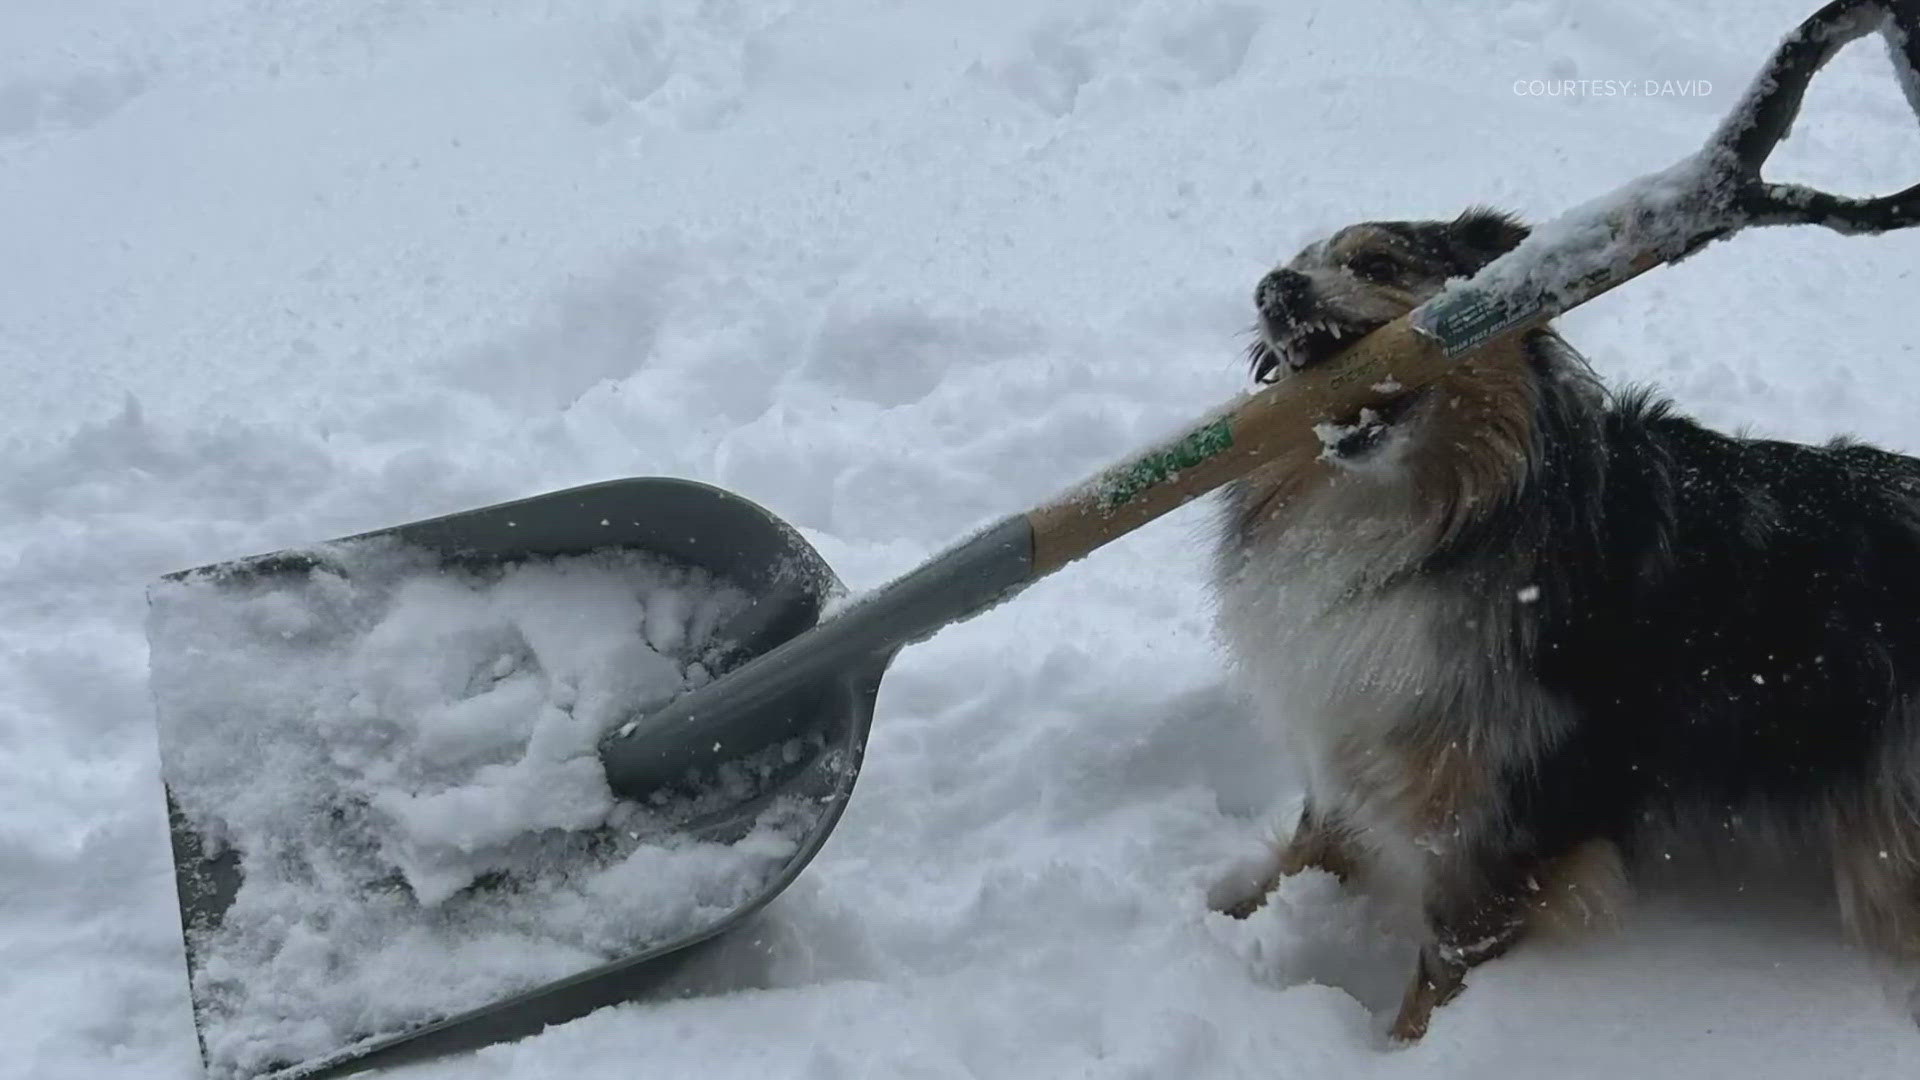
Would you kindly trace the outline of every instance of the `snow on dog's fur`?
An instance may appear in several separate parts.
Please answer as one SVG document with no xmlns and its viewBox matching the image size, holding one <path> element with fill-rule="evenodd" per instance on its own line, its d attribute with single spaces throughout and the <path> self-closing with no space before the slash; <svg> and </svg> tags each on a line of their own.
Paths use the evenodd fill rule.
<svg viewBox="0 0 1920 1080">
<path fill-rule="evenodd" d="M 1217 566 L 1221 634 L 1263 713 L 1294 746 L 1307 776 L 1308 803 L 1271 879 L 1226 909 L 1251 912 L 1282 875 L 1315 865 L 1371 884 L 1413 889 L 1430 930 L 1393 1033 L 1418 1039 L 1433 1008 L 1458 992 L 1469 968 L 1506 950 L 1532 927 L 1607 919 L 1636 856 L 1689 824 L 1747 822 L 1826 849 L 1849 931 L 1894 954 L 1920 955 L 1920 462 L 1842 440 L 1823 447 L 1724 436 L 1679 416 L 1643 392 L 1610 393 L 1557 334 L 1544 329 L 1489 350 L 1385 412 L 1323 430 L 1324 450 L 1273 462 L 1227 491 Z M 1261 336 L 1250 352 L 1256 378 L 1269 382 L 1318 363 L 1519 243 L 1527 229 L 1500 213 L 1474 209 L 1449 222 L 1374 222 L 1349 227 L 1304 251 L 1257 286 Z"/>
</svg>

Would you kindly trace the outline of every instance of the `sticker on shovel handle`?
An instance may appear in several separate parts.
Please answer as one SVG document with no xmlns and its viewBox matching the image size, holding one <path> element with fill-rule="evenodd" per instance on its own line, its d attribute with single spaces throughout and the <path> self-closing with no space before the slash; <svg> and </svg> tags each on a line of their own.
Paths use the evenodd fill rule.
<svg viewBox="0 0 1920 1080">
<path fill-rule="evenodd" d="M 1414 329 L 1435 341 L 1449 358 L 1458 356 L 1532 318 L 1540 308 L 1538 304 L 1520 304 L 1496 293 L 1462 286 L 1442 294 L 1416 311 L 1413 317 Z"/>
<path fill-rule="evenodd" d="M 1180 471 L 1210 459 L 1234 445 L 1230 418 L 1223 417 L 1190 432 L 1165 448 L 1149 452 L 1133 462 L 1120 467 L 1103 477 L 1099 485 L 1099 508 L 1109 511 L 1130 501 L 1143 491 L 1178 475 Z"/>
</svg>

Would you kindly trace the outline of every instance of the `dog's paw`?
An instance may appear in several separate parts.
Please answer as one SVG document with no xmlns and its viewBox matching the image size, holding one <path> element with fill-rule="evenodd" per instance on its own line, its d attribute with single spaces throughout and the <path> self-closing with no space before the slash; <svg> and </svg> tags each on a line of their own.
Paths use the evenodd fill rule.
<svg viewBox="0 0 1920 1080">
<path fill-rule="evenodd" d="M 1210 909 L 1237 920 L 1245 920 L 1265 905 L 1277 882 L 1264 885 L 1256 891 L 1248 891 L 1237 899 L 1226 899 L 1210 902 Z"/>
<path fill-rule="evenodd" d="M 1207 901 L 1210 910 L 1243 921 L 1264 906 L 1285 875 L 1281 850 L 1277 846 L 1269 848 L 1258 857 L 1250 858 L 1234 866 L 1219 878 L 1208 891 Z"/>
</svg>

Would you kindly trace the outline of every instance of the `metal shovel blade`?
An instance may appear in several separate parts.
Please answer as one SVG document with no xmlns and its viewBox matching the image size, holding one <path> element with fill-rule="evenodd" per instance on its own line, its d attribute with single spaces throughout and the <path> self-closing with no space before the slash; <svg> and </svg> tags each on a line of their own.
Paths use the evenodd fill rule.
<svg viewBox="0 0 1920 1080">
<path fill-rule="evenodd" d="M 751 794 L 740 800 L 688 799 L 689 810 L 671 823 L 675 835 L 730 844 L 753 828 L 757 816 L 776 799 L 813 807 L 792 850 L 744 901 L 660 940 L 636 941 L 630 954 L 499 1000 L 394 1029 L 342 1033 L 336 1048 L 300 1059 L 236 1064 L 208 1057 L 210 1027 L 233 1008 L 231 985 L 215 990 L 206 947 L 248 883 L 249 852 L 224 845 L 218 807 L 209 810 L 169 764 L 188 718 L 170 715 L 159 693 L 162 771 L 167 788 L 175 869 L 198 1032 L 211 1075 L 325 1078 L 518 1038 L 648 991 L 697 952 L 692 948 L 737 925 L 780 893 L 811 860 L 840 817 L 858 770 L 887 653 L 867 655 L 733 723 L 730 758 L 775 745 L 787 751 Z M 821 557 L 796 531 L 757 504 L 711 486 L 669 478 L 638 478 L 601 483 L 413 523 L 332 542 L 389 541 L 434 553 L 445 565 L 481 571 L 529 560 L 617 550 L 636 551 L 705 571 L 743 590 L 751 602 L 713 636 L 733 644 L 729 664 L 747 660 L 810 628 L 841 584 Z M 259 591 L 300 580 L 327 564 L 329 544 L 185 570 L 159 583 Z"/>
</svg>

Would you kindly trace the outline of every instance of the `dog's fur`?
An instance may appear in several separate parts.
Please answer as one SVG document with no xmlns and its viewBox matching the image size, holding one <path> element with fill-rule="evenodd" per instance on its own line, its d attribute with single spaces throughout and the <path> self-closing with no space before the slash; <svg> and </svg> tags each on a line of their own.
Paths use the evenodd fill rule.
<svg viewBox="0 0 1920 1080">
<path fill-rule="evenodd" d="M 1283 875 L 1310 866 L 1417 889 L 1429 934 L 1393 1033 L 1418 1039 L 1433 1007 L 1457 993 L 1469 968 L 1506 950 L 1533 925 L 1600 918 L 1619 892 L 1624 868 L 1688 823 L 1754 823 L 1825 849 L 1849 931 L 1893 954 L 1920 955 L 1920 461 L 1842 440 L 1823 447 L 1729 436 L 1706 429 L 1641 391 L 1611 394 L 1561 338 L 1544 329 L 1463 365 L 1386 415 L 1334 437 L 1323 454 L 1273 462 L 1228 490 L 1216 567 L 1222 636 L 1266 718 L 1289 734 L 1305 770 L 1309 802 L 1273 878 L 1229 908 L 1245 915 Z M 1255 291 L 1262 335 L 1251 352 L 1256 377 L 1268 381 L 1319 362 L 1520 242 L 1527 230 L 1508 216 L 1475 208 L 1451 222 L 1377 222 L 1348 227 L 1267 276 Z"/>
</svg>

